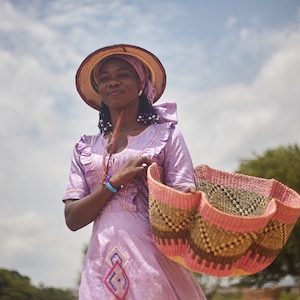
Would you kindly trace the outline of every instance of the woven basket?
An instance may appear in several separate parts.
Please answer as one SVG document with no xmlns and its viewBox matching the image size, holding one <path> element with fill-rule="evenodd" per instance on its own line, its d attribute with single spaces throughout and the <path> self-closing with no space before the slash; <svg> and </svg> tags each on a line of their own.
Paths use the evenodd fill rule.
<svg viewBox="0 0 300 300">
<path fill-rule="evenodd" d="M 268 288 L 262 289 L 252 290 L 248 289 L 244 289 L 242 293 L 243 295 L 242 300 L 254 300 L 252 299 L 259 300 L 279 300 L 280 298 L 282 288 L 277 286 L 275 287 Z"/>
<path fill-rule="evenodd" d="M 152 234 L 155 244 L 162 253 L 191 271 L 216 276 L 238 276 L 256 273 L 264 269 L 272 263 L 286 242 L 300 214 L 300 197 L 296 192 L 275 180 L 271 179 L 265 179 L 238 174 L 224 172 L 202 165 L 195 167 L 194 171 L 197 193 L 184 193 L 171 188 L 163 184 L 163 170 L 154 163 L 148 169 L 149 201 L 149 209 Z"/>
</svg>

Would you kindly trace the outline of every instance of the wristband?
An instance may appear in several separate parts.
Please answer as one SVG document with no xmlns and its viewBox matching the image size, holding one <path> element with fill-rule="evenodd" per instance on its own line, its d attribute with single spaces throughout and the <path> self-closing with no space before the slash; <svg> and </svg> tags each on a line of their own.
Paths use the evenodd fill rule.
<svg viewBox="0 0 300 300">
<path fill-rule="evenodd" d="M 115 193 L 119 190 L 115 188 L 109 183 L 109 182 L 109 181 L 105 184 L 106 186 L 111 192 Z"/>
</svg>

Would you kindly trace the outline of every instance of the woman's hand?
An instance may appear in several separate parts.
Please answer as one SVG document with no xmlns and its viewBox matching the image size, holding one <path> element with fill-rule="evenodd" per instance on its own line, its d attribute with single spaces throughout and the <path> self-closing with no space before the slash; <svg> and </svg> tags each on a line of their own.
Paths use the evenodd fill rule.
<svg viewBox="0 0 300 300">
<path fill-rule="evenodd" d="M 121 187 L 119 186 L 124 185 L 133 180 L 136 176 L 140 174 L 144 174 L 146 177 L 147 167 L 154 161 L 147 157 L 133 157 L 126 162 L 121 169 L 120 169 L 111 177 L 109 181 L 112 186 L 116 188 Z"/>
</svg>

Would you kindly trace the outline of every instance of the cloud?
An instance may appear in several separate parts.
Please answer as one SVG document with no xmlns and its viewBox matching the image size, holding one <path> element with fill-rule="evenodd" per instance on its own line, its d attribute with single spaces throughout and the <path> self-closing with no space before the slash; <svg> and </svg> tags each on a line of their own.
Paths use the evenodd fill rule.
<svg viewBox="0 0 300 300">
<path fill-rule="evenodd" d="M 250 158 L 254 151 L 261 151 L 284 144 L 299 142 L 300 138 L 298 130 L 300 124 L 297 115 L 300 108 L 299 100 L 300 88 L 297 82 L 300 77 L 300 60 L 298 54 L 300 50 L 300 31 L 294 30 L 274 31 L 255 35 L 255 41 L 268 48 L 260 50 L 269 52 L 269 57 L 262 62 L 257 72 L 250 81 L 227 84 L 204 92 L 200 92 L 195 96 L 189 96 L 194 100 L 192 104 L 193 110 L 188 107 L 183 107 L 185 115 L 190 115 L 189 122 L 186 130 L 186 135 L 189 142 L 192 154 L 196 161 L 203 163 L 208 162 L 216 167 L 226 169 L 230 171 L 237 167 L 238 160 L 245 157 Z M 240 48 L 245 48 L 242 38 L 239 45 Z M 199 141 L 195 141 L 200 132 Z"/>
<path fill-rule="evenodd" d="M 237 24 L 237 20 L 235 16 L 230 16 L 226 21 L 225 23 L 225 27 L 229 29 L 232 28 Z"/>
</svg>

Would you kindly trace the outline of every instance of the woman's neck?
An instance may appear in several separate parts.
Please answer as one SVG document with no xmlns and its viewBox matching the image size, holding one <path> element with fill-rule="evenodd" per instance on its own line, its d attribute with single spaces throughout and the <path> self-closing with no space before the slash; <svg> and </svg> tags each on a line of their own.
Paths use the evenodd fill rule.
<svg viewBox="0 0 300 300">
<path fill-rule="evenodd" d="M 127 109 L 122 110 L 113 110 L 109 113 L 111 113 L 112 127 L 112 131 L 116 130 L 118 126 L 118 122 L 121 122 L 120 127 L 118 130 L 121 131 L 130 130 L 131 128 L 138 127 L 139 123 L 137 121 L 137 110 Z"/>
</svg>

